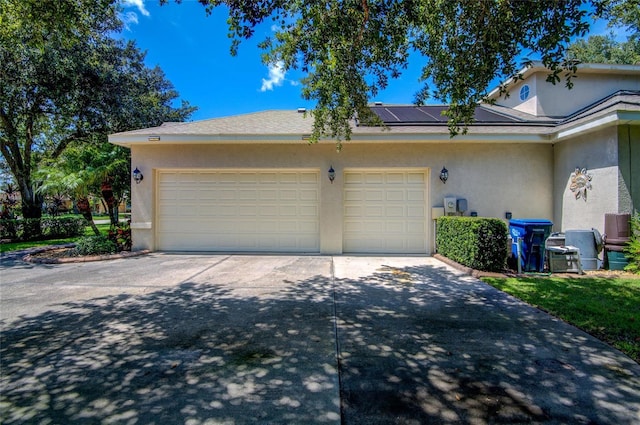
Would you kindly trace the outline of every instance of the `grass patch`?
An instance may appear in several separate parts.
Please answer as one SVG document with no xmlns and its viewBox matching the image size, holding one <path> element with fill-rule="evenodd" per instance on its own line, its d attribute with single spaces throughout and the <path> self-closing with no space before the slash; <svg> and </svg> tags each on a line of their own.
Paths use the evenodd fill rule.
<svg viewBox="0 0 640 425">
<path fill-rule="evenodd" d="M 526 302 L 568 322 L 615 347 L 640 363 L 640 279 L 618 278 L 560 278 L 546 277 L 496 278 L 484 277 L 483 281 Z"/>
<path fill-rule="evenodd" d="M 36 247 L 61 244 L 72 243 L 84 236 L 93 236 L 94 232 L 90 226 L 86 226 L 83 235 L 76 237 L 57 239 L 40 240 L 36 241 L 13 242 L 0 244 L 0 252 L 4 253 L 7 252 L 27 249 Z M 96 224 L 101 234 L 107 236 L 110 228 L 110 224 Z"/>
</svg>

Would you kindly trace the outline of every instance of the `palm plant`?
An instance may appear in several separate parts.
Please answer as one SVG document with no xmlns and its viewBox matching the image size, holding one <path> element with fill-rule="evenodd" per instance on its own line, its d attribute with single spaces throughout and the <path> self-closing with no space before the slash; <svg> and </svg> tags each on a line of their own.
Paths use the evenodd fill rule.
<svg viewBox="0 0 640 425">
<path fill-rule="evenodd" d="M 117 182 L 121 197 L 124 191 L 122 181 L 127 180 L 124 185 L 128 184 L 129 166 L 128 156 L 114 146 L 107 144 L 85 144 L 85 145 L 69 147 L 59 159 L 44 167 L 40 168 L 36 174 L 40 183 L 38 192 L 43 194 L 60 193 L 66 193 L 74 200 L 78 210 L 89 223 L 96 235 L 100 233 L 94 222 L 90 204 L 90 196 L 103 196 L 108 208 L 112 224 L 117 224 L 117 216 L 114 212 L 117 208 L 118 201 L 114 193 L 114 182 Z"/>
</svg>

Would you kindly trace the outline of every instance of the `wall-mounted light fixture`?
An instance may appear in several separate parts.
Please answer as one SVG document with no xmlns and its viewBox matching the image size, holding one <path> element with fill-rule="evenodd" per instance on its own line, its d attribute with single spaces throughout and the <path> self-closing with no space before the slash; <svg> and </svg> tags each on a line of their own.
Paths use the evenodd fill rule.
<svg viewBox="0 0 640 425">
<path fill-rule="evenodd" d="M 134 181 L 135 179 L 136 184 L 139 184 L 143 179 L 143 175 L 137 167 L 136 167 L 132 174 Z"/>
<path fill-rule="evenodd" d="M 445 184 L 448 179 L 449 176 L 448 171 L 445 167 L 443 167 L 440 173 L 439 179 Z"/>
<path fill-rule="evenodd" d="M 332 184 L 335 178 L 335 171 L 332 166 L 331 166 L 329 170 L 328 171 L 328 178 Z"/>
</svg>

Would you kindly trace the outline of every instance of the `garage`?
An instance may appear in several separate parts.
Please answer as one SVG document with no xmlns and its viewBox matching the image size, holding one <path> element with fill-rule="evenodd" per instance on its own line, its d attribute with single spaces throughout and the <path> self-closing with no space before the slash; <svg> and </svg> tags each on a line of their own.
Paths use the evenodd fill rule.
<svg viewBox="0 0 640 425">
<path fill-rule="evenodd" d="M 250 252 L 319 252 L 319 170 L 242 170 L 230 169 L 226 170 L 161 170 L 157 172 L 157 249 L 168 251 L 227 251 Z"/>
<path fill-rule="evenodd" d="M 344 208 L 343 249 L 345 253 L 377 253 L 422 254 L 427 253 L 427 217 L 426 212 L 427 170 L 423 169 L 408 170 L 345 170 L 344 179 Z"/>
</svg>

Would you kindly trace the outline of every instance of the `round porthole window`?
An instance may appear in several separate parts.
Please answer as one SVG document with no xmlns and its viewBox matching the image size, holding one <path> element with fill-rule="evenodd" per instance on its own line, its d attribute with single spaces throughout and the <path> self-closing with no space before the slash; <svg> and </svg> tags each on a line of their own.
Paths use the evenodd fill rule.
<svg viewBox="0 0 640 425">
<path fill-rule="evenodd" d="M 520 90 L 519 96 L 522 101 L 526 100 L 529 96 L 530 92 L 530 89 L 528 85 L 523 85 L 521 89 Z"/>
</svg>

